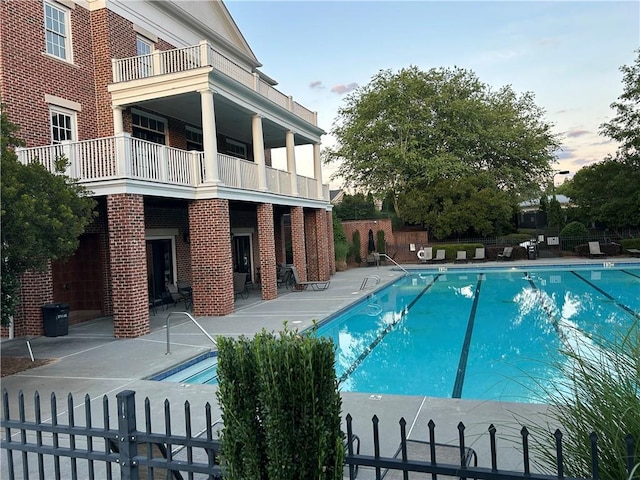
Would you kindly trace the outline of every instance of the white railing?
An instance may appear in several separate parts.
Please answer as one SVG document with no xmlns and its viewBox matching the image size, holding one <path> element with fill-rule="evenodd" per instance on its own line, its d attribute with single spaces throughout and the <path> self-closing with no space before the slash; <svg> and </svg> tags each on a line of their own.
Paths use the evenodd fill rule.
<svg viewBox="0 0 640 480">
<path fill-rule="evenodd" d="M 78 142 L 65 142 L 61 144 L 38 147 L 16 149 L 19 161 L 24 164 L 36 162 L 42 163 L 49 172 L 56 173 L 58 160 L 64 156 L 67 161 L 66 174 L 82 182 L 94 182 L 115 179 L 135 179 L 172 185 L 199 186 L 206 178 L 203 152 L 187 151 L 134 138 L 127 134 Z M 217 154 L 218 176 L 222 183 L 227 186 L 252 190 L 259 190 L 259 167 L 256 163 L 224 154 Z M 291 194 L 291 173 L 267 166 L 267 186 L 270 192 L 287 195 Z M 317 181 L 312 178 L 297 176 L 299 196 L 309 198 L 317 199 Z M 328 192 L 324 198 L 328 200 Z"/>
<path fill-rule="evenodd" d="M 112 59 L 112 68 L 113 82 L 117 83 L 143 79 L 165 74 L 182 72 L 207 66 L 211 66 L 217 71 L 252 89 L 281 107 L 293 113 L 313 125 L 317 126 L 317 117 L 316 113 L 304 107 L 279 91 L 260 78 L 258 74 L 244 68 L 215 50 L 208 42 L 204 41 L 197 45 L 177 49 L 162 51 L 155 51 L 150 54 L 120 59 Z"/>
</svg>

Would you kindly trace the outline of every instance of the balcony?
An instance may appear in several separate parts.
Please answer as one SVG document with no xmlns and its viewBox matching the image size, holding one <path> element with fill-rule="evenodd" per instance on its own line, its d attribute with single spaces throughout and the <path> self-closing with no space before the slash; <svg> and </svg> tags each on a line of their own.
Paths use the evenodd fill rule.
<svg viewBox="0 0 640 480">
<path fill-rule="evenodd" d="M 65 173 L 98 195 L 117 193 L 132 193 L 190 199 L 212 197 L 241 199 L 261 201 L 257 198 L 266 194 L 281 196 L 282 203 L 295 204 L 309 200 L 314 202 L 329 202 L 329 185 L 319 185 L 317 179 L 296 175 L 297 196 L 292 191 L 292 173 L 266 166 L 266 190 L 260 186 L 260 164 L 223 154 L 217 154 L 217 183 L 213 184 L 216 175 L 210 175 L 204 170 L 204 152 L 187 151 L 134 138 L 127 133 L 116 136 L 37 147 L 16 149 L 19 161 L 24 164 L 39 162 L 51 173 L 57 173 L 56 166 L 60 158 L 67 157 Z"/>
<path fill-rule="evenodd" d="M 161 75 L 183 73 L 206 67 L 213 67 L 215 73 L 220 73 L 254 91 L 260 95 L 312 125 L 317 127 L 317 114 L 309 110 L 274 88 L 262 79 L 259 75 L 244 68 L 215 50 L 206 40 L 197 45 L 166 51 L 156 51 L 150 54 L 120 59 L 112 59 L 112 72 L 114 84 L 153 78 Z"/>
</svg>

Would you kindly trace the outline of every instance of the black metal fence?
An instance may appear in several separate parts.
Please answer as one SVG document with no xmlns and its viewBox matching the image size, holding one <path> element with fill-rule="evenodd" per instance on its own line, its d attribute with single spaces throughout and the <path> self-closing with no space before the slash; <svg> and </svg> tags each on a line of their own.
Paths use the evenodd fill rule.
<svg viewBox="0 0 640 480">
<path fill-rule="evenodd" d="M 102 425 L 96 426 L 89 396 L 84 397 L 84 417 L 75 418 L 76 407 L 70 393 L 67 398 L 67 424 L 60 424 L 55 393 L 51 395 L 50 419 L 43 420 L 39 394 L 35 392 L 33 417 L 27 421 L 24 394 L 18 394 L 17 416 L 12 418 L 7 390 L 3 394 L 3 413 L 0 425 L 4 430 L 0 447 L 6 450 L 7 461 L 3 463 L 2 478 L 76 479 L 172 479 L 221 479 L 223 473 L 219 464 L 220 444 L 217 439 L 210 403 L 205 404 L 205 429 L 195 434 L 192 430 L 190 403 L 184 402 L 184 434 L 173 434 L 169 400 L 164 401 L 164 431 L 154 433 L 151 420 L 151 404 L 147 398 L 144 404 L 144 430 L 137 430 L 135 392 L 128 389 L 117 394 L 117 426 L 111 427 L 108 397 L 103 397 Z M 465 444 L 465 425 L 458 423 L 459 441 L 457 445 L 443 445 L 436 441 L 435 423 L 429 422 L 429 438 L 423 441 L 407 439 L 405 419 L 399 420 L 400 440 L 397 452 L 391 457 L 380 456 L 380 432 L 376 415 L 372 420 L 373 455 L 360 453 L 360 441 L 353 431 L 351 415 L 345 417 L 347 433 L 344 477 L 351 479 L 367 479 L 468 478 L 501 480 L 514 479 L 548 480 L 555 479 L 577 480 L 564 475 L 562 434 L 558 431 L 554 434 L 557 463 L 554 475 L 533 472 L 530 463 L 529 433 L 525 427 L 520 431 L 523 460 L 523 472 L 501 470 L 497 468 L 496 428 L 489 425 L 490 461 L 481 462 L 488 466 L 478 466 L 475 452 Z M 593 472 L 589 479 L 598 480 L 598 447 L 596 434 L 590 437 Z M 638 459 L 634 458 L 634 439 L 627 435 L 627 468 L 629 475 Z"/>
</svg>

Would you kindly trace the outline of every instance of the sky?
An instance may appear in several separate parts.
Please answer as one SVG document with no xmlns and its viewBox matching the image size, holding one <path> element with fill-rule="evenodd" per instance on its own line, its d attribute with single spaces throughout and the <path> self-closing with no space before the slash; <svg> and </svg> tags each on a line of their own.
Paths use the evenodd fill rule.
<svg viewBox="0 0 640 480">
<path fill-rule="evenodd" d="M 307 1 L 227 0 L 225 4 L 262 66 L 260 70 L 278 82 L 277 89 L 318 114 L 318 125 L 328 133 L 321 138 L 323 147 L 336 143 L 329 133 L 346 96 L 358 87 L 367 85 L 379 70 L 398 70 L 414 65 L 422 69 L 458 67 L 473 71 L 481 81 L 495 89 L 509 84 L 516 93 L 533 92 L 536 105 L 546 110 L 544 118 L 562 138 L 555 169 L 570 171 L 569 178 L 581 167 L 601 160 L 616 151 L 617 145 L 598 134 L 599 126 L 616 114 L 610 107 L 623 91 L 621 65 L 633 65 L 636 51 L 640 46 L 640 1 L 473 1 Z M 296 152 L 299 174 L 312 176 L 311 149 L 306 147 Z M 340 179 L 330 180 L 333 169 L 323 166 L 323 182 L 340 188 Z M 277 153 L 275 165 L 284 160 Z M 563 176 L 557 175 L 554 182 L 561 183 Z"/>
</svg>

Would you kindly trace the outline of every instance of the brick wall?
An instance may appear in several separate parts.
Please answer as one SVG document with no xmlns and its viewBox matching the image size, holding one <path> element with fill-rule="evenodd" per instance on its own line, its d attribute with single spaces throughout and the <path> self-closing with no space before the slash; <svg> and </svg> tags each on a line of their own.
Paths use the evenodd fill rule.
<svg viewBox="0 0 640 480">
<path fill-rule="evenodd" d="M 277 297 L 276 264 L 274 233 L 274 213 L 273 204 L 258 204 L 257 209 L 258 241 L 258 247 L 259 251 L 262 295 L 262 300 L 270 300 Z"/>
<path fill-rule="evenodd" d="M 143 199 L 142 195 L 122 194 L 107 196 L 107 206 L 109 230 L 110 257 L 113 300 L 114 334 L 115 338 L 138 337 L 149 332 L 148 286 L 147 281 L 145 231 Z"/>
<path fill-rule="evenodd" d="M 193 315 L 198 316 L 212 315 L 219 316 L 234 312 L 233 272 L 233 267 L 230 237 L 229 206 L 228 200 L 218 199 L 196 200 L 189 204 L 189 214 L 192 282 L 193 290 Z"/>
<path fill-rule="evenodd" d="M 327 239 L 329 250 L 329 271 L 330 275 L 336 274 L 335 251 L 334 237 L 333 224 L 333 219 L 331 211 L 325 211 L 327 226 Z"/>
<path fill-rule="evenodd" d="M 318 280 L 320 275 L 319 270 L 319 252 L 317 240 L 319 235 L 317 222 L 316 211 L 315 209 L 304 209 L 304 220 L 305 242 L 307 264 L 306 265 L 306 276 L 307 280 Z"/>
<path fill-rule="evenodd" d="M 96 112 L 96 84 L 94 80 L 94 58 L 90 33 L 92 29 L 89 10 L 78 6 L 70 10 L 73 63 L 67 62 L 45 54 L 44 7 L 41 1 L 2 1 L 0 5 L 2 56 L 2 80 L 0 84 L 0 96 L 6 105 L 9 119 L 21 127 L 18 136 L 27 142 L 27 146 L 51 144 L 49 106 L 45 100 L 45 93 L 82 104 L 82 111 L 77 114 L 78 133 L 79 139 L 94 138 L 98 126 Z"/>
</svg>

